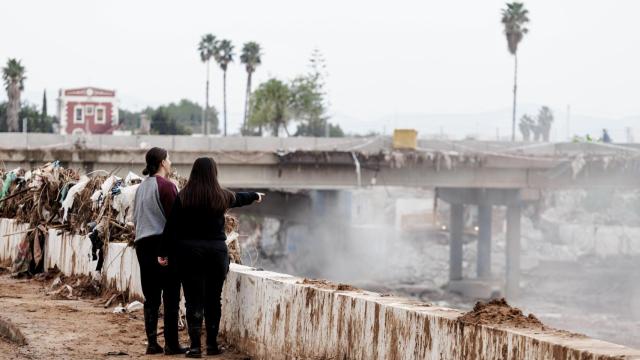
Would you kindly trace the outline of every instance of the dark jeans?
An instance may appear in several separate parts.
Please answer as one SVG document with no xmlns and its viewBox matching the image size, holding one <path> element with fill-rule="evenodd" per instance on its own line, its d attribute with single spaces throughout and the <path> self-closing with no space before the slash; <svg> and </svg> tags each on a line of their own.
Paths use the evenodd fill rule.
<svg viewBox="0 0 640 360">
<path fill-rule="evenodd" d="M 135 245 L 137 257 L 140 267 L 140 272 L 142 289 L 145 299 L 144 306 L 145 326 L 147 337 L 151 340 L 155 340 L 157 336 L 157 322 L 159 309 L 162 299 L 164 306 L 164 331 L 165 345 L 170 346 L 174 346 L 178 345 L 178 326 L 180 291 L 180 281 L 174 264 L 164 267 L 159 264 L 157 260 L 158 256 L 158 250 L 161 240 L 160 236 L 151 236 L 137 241 Z"/>
<path fill-rule="evenodd" d="M 204 317 L 207 334 L 207 345 L 212 345 L 216 342 L 221 314 L 221 295 L 223 286 L 229 267 L 229 259 L 227 247 L 224 241 L 213 241 L 200 243 L 193 241 L 181 243 L 177 251 L 177 262 L 186 300 L 186 313 L 190 336 L 198 336 L 202 327 L 202 321 Z"/>
</svg>

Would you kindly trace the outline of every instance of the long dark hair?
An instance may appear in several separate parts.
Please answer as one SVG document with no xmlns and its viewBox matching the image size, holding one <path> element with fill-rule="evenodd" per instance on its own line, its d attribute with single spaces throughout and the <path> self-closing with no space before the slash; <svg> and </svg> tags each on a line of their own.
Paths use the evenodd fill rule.
<svg viewBox="0 0 640 360">
<path fill-rule="evenodd" d="M 181 191 L 179 196 L 184 208 L 212 209 L 217 213 L 223 213 L 230 207 L 235 196 L 234 193 L 221 187 L 218 181 L 218 177 L 217 166 L 213 158 L 207 157 L 196 158 L 187 183 Z"/>
<path fill-rule="evenodd" d="M 155 175 L 158 171 L 163 160 L 166 160 L 167 156 L 167 152 L 164 148 L 154 147 L 147 151 L 145 157 L 146 163 L 146 167 L 142 170 L 143 175 Z"/>
</svg>

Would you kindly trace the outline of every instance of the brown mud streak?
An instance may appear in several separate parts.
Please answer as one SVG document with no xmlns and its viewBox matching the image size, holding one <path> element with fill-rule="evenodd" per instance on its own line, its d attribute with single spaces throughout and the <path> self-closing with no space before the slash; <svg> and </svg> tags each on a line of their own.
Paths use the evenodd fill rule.
<svg viewBox="0 0 640 360">
<path fill-rule="evenodd" d="M 373 336 L 374 358 L 378 358 L 379 331 L 380 323 L 379 324 L 380 318 L 380 304 L 376 303 L 375 302 L 374 311 L 374 315 Z"/>
</svg>

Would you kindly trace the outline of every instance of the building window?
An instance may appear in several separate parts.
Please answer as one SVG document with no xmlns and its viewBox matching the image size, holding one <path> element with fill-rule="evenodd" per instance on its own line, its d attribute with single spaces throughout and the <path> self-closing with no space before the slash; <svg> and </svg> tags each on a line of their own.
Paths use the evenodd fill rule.
<svg viewBox="0 0 640 360">
<path fill-rule="evenodd" d="M 94 111 L 94 107 L 92 105 L 89 105 L 85 106 L 85 109 L 86 115 L 90 115 L 89 116 L 93 115 Z"/>
<path fill-rule="evenodd" d="M 96 118 L 95 122 L 98 123 L 105 123 L 105 111 L 104 107 L 96 107 Z"/>
<path fill-rule="evenodd" d="M 79 106 L 75 108 L 74 119 L 74 123 L 84 123 L 84 115 L 83 108 L 80 106 Z"/>
</svg>

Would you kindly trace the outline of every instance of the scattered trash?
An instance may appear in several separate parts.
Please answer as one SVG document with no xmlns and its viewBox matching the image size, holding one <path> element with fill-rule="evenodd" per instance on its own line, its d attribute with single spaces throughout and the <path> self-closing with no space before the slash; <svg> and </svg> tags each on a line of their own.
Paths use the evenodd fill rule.
<svg viewBox="0 0 640 360">
<path fill-rule="evenodd" d="M 122 306 L 122 303 L 119 304 L 119 305 L 114 308 L 113 313 L 116 314 L 121 313 L 125 313 L 127 312 L 126 308 Z"/>
<path fill-rule="evenodd" d="M 105 356 L 128 356 L 129 354 L 125 352 L 121 351 L 111 351 L 106 353 L 105 352 Z"/>
<path fill-rule="evenodd" d="M 126 312 L 132 312 L 136 311 L 141 310 L 145 307 L 144 306 L 141 302 L 136 300 L 132 302 L 126 306 Z"/>
</svg>

